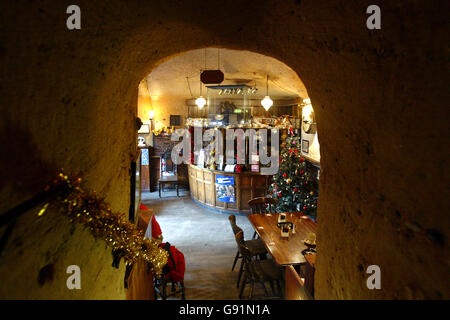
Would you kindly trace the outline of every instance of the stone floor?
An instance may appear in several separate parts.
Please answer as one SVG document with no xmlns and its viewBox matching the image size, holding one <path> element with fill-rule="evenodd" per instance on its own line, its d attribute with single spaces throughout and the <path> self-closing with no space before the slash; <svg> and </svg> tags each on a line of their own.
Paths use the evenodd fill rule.
<svg viewBox="0 0 450 320">
<path fill-rule="evenodd" d="M 220 213 L 203 208 L 195 204 L 191 199 L 187 191 L 180 191 L 180 198 L 176 197 L 176 191 L 167 190 L 162 194 L 163 198 L 158 198 L 158 192 L 151 193 L 147 192 L 142 192 L 142 203 L 153 209 L 155 216 L 161 227 L 165 242 L 169 242 L 183 252 L 186 262 L 185 284 L 186 290 L 186 299 L 218 300 L 233 300 L 238 299 L 238 290 L 236 286 L 239 265 L 231 272 L 231 266 L 237 250 L 236 243 L 228 219 L 228 214 Z M 237 224 L 244 230 L 245 239 L 252 238 L 254 230 L 245 215 L 236 215 Z M 254 299 L 263 298 L 261 286 L 255 285 Z"/>
</svg>

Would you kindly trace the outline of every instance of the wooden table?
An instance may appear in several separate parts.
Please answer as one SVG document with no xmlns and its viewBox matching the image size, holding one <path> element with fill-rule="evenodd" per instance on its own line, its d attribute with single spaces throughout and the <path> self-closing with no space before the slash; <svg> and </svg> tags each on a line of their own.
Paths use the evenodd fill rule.
<svg viewBox="0 0 450 320">
<path fill-rule="evenodd" d="M 295 224 L 296 230 L 295 234 L 290 233 L 289 238 L 282 238 L 280 230 L 277 226 L 279 213 L 269 214 L 256 214 L 248 215 L 248 218 L 266 247 L 269 253 L 277 264 L 281 266 L 296 265 L 305 263 L 305 259 L 301 251 L 308 248 L 303 241 L 308 233 L 316 233 L 316 224 L 307 216 L 299 212 L 286 213 L 286 220 Z"/>
<path fill-rule="evenodd" d="M 174 176 L 164 176 L 159 179 L 159 196 L 161 199 L 161 191 L 164 185 L 167 184 L 175 184 L 176 186 L 177 197 L 178 195 L 179 197 L 179 182 L 180 182 L 177 176 L 176 175 Z"/>
<path fill-rule="evenodd" d="M 289 300 L 292 299 L 310 299 L 313 284 L 312 279 L 301 280 L 293 267 L 295 265 L 303 265 L 306 261 L 305 257 L 302 253 L 303 250 L 308 248 L 303 241 L 308 233 L 316 233 L 316 224 L 307 216 L 299 212 L 290 212 L 286 214 L 286 220 L 295 224 L 296 231 L 293 235 L 291 230 L 288 238 L 282 238 L 280 229 L 277 227 L 279 213 L 269 214 L 256 214 L 248 215 L 248 218 L 275 262 L 277 264 L 285 268 L 285 298 Z M 315 256 L 313 257 L 315 263 Z"/>
</svg>

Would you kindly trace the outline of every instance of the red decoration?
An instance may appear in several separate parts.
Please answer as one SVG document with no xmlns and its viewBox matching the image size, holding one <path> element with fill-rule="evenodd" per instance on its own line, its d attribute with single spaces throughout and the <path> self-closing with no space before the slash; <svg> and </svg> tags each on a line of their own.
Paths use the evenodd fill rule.
<svg viewBox="0 0 450 320">
<path fill-rule="evenodd" d="M 280 197 L 282 197 L 282 193 L 280 193 L 282 192 L 278 193 L 278 197 L 282 198 Z"/>
<path fill-rule="evenodd" d="M 304 210 L 306 211 L 307 210 L 307 206 L 304 206 L 303 209 Z"/>
<path fill-rule="evenodd" d="M 301 169 L 300 174 L 303 174 L 305 172 L 302 170 Z"/>
<path fill-rule="evenodd" d="M 293 191 L 296 192 L 298 191 L 298 188 L 294 188 Z"/>
<path fill-rule="evenodd" d="M 300 160 L 301 163 L 305 162 L 304 161 L 303 157 L 301 157 Z"/>
<path fill-rule="evenodd" d="M 283 177 L 287 177 L 287 174 L 285 173 L 284 172 Z"/>
</svg>

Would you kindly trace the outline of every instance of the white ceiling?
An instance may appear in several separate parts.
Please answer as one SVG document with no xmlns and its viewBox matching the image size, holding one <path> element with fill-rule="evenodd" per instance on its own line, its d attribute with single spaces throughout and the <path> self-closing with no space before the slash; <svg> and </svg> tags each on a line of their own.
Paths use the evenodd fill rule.
<svg viewBox="0 0 450 320">
<path fill-rule="evenodd" d="M 269 75 L 269 95 L 273 98 L 308 98 L 307 92 L 301 80 L 293 70 L 279 60 L 259 54 L 247 51 L 220 49 L 220 70 L 224 71 L 225 79 L 220 85 L 231 84 L 246 84 L 250 86 L 255 86 L 255 80 L 258 92 L 253 98 L 263 98 L 266 94 L 266 75 Z M 163 63 L 153 70 L 147 77 L 148 88 L 151 96 L 171 95 L 188 99 L 199 95 L 200 87 L 200 69 L 205 69 L 205 49 L 206 51 L 206 69 L 218 69 L 218 48 L 208 48 L 189 51 L 179 55 Z M 186 77 L 188 77 L 192 95 L 191 95 Z M 206 94 L 206 90 L 203 86 L 203 94 Z"/>
</svg>

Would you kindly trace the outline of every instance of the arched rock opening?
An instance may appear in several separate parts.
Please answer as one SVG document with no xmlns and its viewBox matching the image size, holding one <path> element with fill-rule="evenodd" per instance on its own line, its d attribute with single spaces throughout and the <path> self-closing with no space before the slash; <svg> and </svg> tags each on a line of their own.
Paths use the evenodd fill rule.
<svg viewBox="0 0 450 320">
<path fill-rule="evenodd" d="M 157 65 L 177 53 L 204 47 L 223 47 L 257 52 L 283 61 L 301 76 L 315 108 L 322 151 L 318 235 L 318 257 L 315 289 L 317 298 L 449 298 L 447 243 L 449 224 L 444 196 L 435 190 L 447 190 L 444 184 L 448 179 L 446 168 L 447 151 L 442 149 L 448 136 L 447 111 L 443 101 L 448 101 L 444 51 L 439 39 L 445 39 L 445 27 L 431 31 L 430 27 L 445 23 L 446 18 L 437 5 L 425 8 L 409 1 L 383 2 L 383 29 L 369 31 L 365 25 L 367 3 L 295 1 L 284 2 L 250 1 L 243 7 L 240 1 L 217 2 L 221 9 L 220 16 L 215 5 L 154 1 L 151 6 L 132 0 L 127 2 L 116 1 L 100 4 L 90 1 L 79 1 L 83 16 L 82 31 L 70 31 L 65 28 L 65 4 L 48 1 L 36 3 L 18 3 L 7 9 L 0 9 L 3 22 L 11 31 L 2 35 L 1 53 L 5 66 L 0 90 L 2 102 L 1 140 L 9 159 L 2 159 L 2 212 L 40 190 L 58 168 L 82 174 L 88 187 L 104 196 L 114 210 L 128 211 L 129 162 L 135 150 L 135 121 L 138 82 Z M 123 296 L 122 282 L 123 268 L 116 270 L 110 267 L 110 252 L 79 229 L 71 233 L 69 226 L 54 218 L 39 224 L 43 239 L 35 241 L 34 227 L 25 220 L 21 221 L 23 227 L 16 230 L 1 262 L 2 286 L 1 297 L 58 298 L 115 298 Z M 65 267 L 74 260 L 89 272 L 84 276 L 89 290 L 70 292 L 57 284 L 65 279 Z M 367 290 L 364 270 L 371 264 L 380 265 L 382 272 L 382 290 Z M 54 265 L 54 280 L 40 287 L 37 280 L 39 269 L 50 263 Z M 13 247 L 21 242 L 27 244 L 25 253 L 33 257 L 33 264 L 21 265 L 20 251 Z M 437 243 L 429 230 L 435 230 L 445 241 Z M 30 160 L 11 161 L 29 153 Z M 80 249 L 87 254 L 80 258 Z"/>
</svg>

